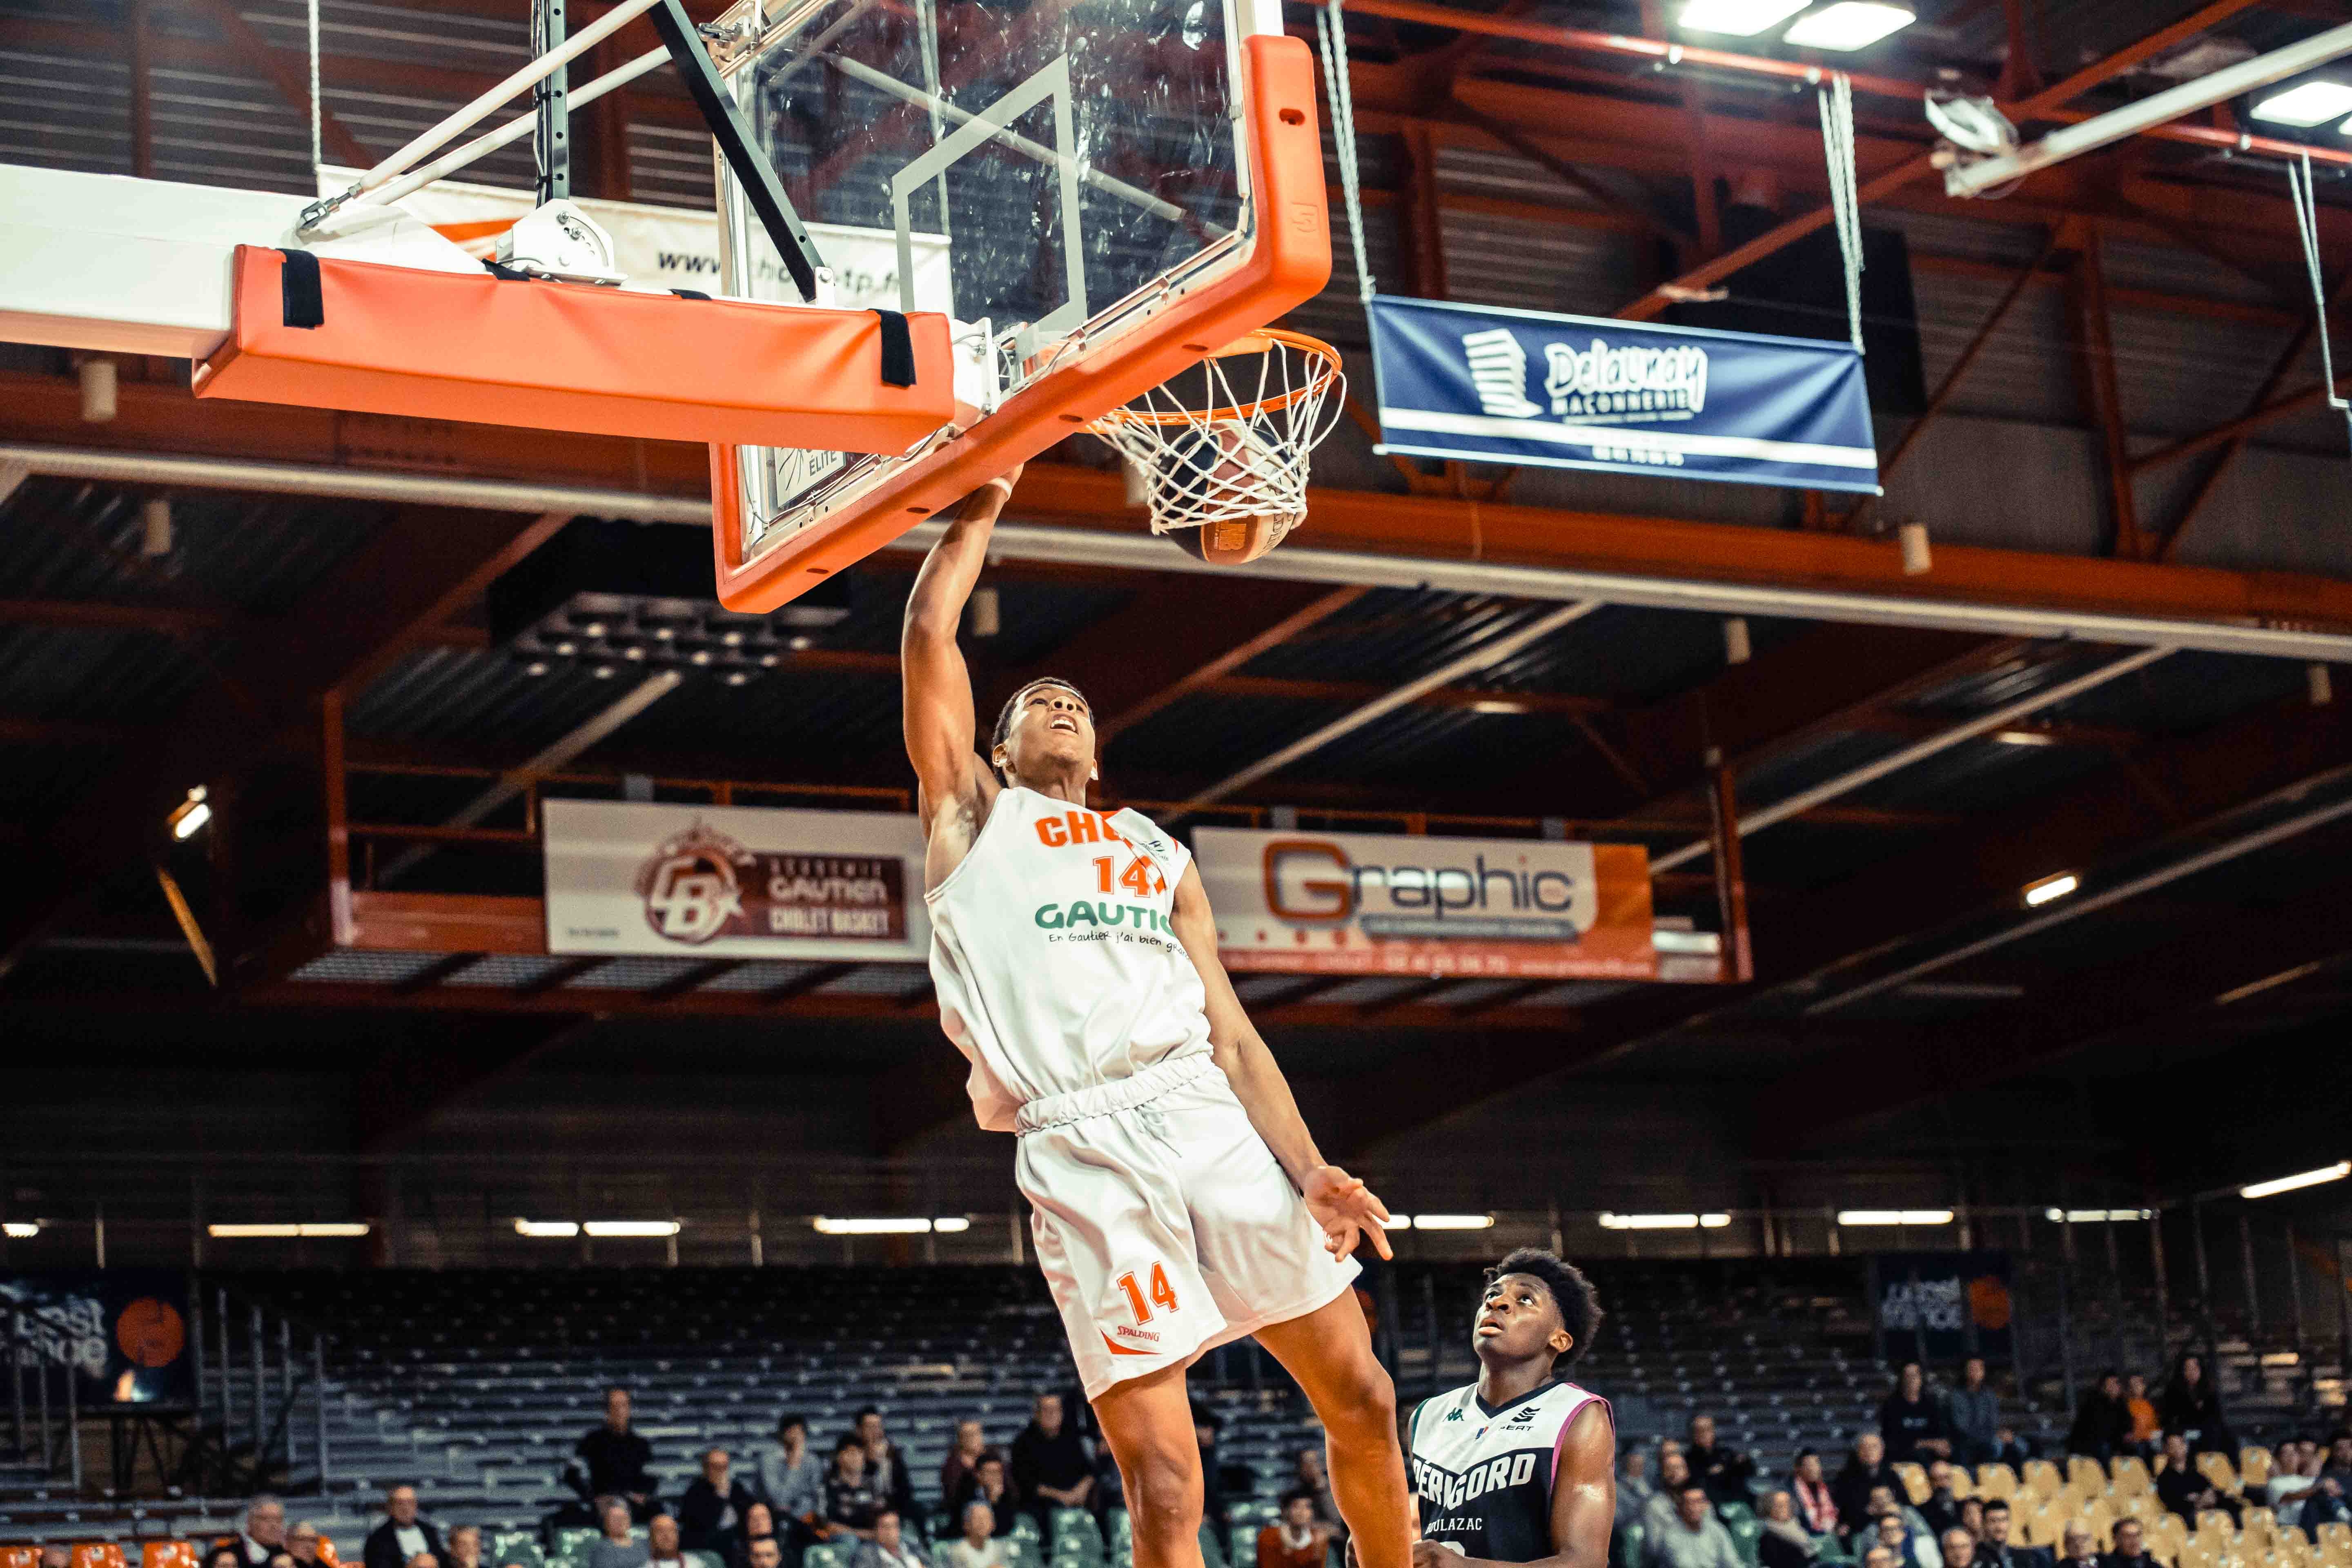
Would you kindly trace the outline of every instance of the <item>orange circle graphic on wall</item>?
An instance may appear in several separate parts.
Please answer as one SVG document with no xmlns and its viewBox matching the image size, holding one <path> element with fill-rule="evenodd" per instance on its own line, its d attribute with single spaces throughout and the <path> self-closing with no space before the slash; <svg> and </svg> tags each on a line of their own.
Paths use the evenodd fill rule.
<svg viewBox="0 0 2352 1568">
<path fill-rule="evenodd" d="M 150 1368 L 167 1366 L 180 1356 L 185 1345 L 185 1328 L 180 1313 L 169 1304 L 152 1298 L 141 1298 L 125 1306 L 116 1324 L 116 1340 L 124 1355 L 135 1365 Z"/>
</svg>

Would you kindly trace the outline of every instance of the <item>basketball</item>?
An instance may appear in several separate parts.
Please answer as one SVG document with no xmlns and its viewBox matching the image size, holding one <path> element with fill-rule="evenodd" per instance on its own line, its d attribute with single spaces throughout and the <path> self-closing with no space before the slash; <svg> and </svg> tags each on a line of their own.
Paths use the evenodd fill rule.
<svg viewBox="0 0 2352 1568">
<path fill-rule="evenodd" d="M 1245 424 L 1222 422 L 1186 429 L 1170 438 L 1158 457 L 1155 487 L 1181 509 L 1213 513 L 1259 492 L 1253 481 L 1280 462 L 1279 456 Z M 1296 515 L 1276 512 L 1255 512 L 1233 517 L 1212 516 L 1197 526 L 1174 526 L 1168 532 L 1181 550 L 1206 563 L 1223 566 L 1244 564 L 1268 553 L 1300 519 Z"/>
</svg>

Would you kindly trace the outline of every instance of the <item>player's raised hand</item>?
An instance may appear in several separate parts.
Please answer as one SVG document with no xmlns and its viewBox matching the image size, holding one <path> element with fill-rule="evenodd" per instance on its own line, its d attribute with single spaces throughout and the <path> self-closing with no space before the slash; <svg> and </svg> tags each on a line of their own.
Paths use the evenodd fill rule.
<svg viewBox="0 0 2352 1568">
<path fill-rule="evenodd" d="M 1391 1259 L 1394 1254 L 1386 1239 L 1384 1224 L 1391 1213 L 1365 1184 L 1339 1167 L 1328 1164 L 1316 1167 L 1305 1180 L 1303 1196 L 1310 1213 L 1325 1233 L 1327 1247 L 1335 1258 L 1346 1258 L 1353 1251 L 1360 1237 L 1368 1236 L 1382 1259 Z"/>
</svg>

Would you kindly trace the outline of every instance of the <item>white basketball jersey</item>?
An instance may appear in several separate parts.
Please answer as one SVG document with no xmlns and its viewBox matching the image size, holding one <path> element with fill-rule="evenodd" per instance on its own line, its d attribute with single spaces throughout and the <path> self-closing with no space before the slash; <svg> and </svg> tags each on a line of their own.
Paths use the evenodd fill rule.
<svg viewBox="0 0 2352 1568">
<path fill-rule="evenodd" d="M 1188 850 L 1131 808 L 1105 816 L 1015 785 L 1001 790 L 966 858 L 928 897 L 932 930 L 929 962 L 945 1032 L 973 1064 L 967 1084 L 982 1127 L 1012 1131 L 1020 1104 L 1125 1078 L 1143 1067 L 1209 1050 L 1202 982 L 1171 925 L 1174 890 L 1191 859 Z"/>
<path fill-rule="evenodd" d="M 1444 1541 L 1470 1558 L 1517 1563 L 1552 1555 L 1551 1507 L 1558 1453 L 1570 1422 L 1599 1396 L 1573 1384 L 1554 1380 L 1497 1411 L 1486 1408 L 1474 1384 L 1425 1400 L 1416 1410 L 1410 1429 L 1410 1464 L 1424 1538 Z"/>
</svg>

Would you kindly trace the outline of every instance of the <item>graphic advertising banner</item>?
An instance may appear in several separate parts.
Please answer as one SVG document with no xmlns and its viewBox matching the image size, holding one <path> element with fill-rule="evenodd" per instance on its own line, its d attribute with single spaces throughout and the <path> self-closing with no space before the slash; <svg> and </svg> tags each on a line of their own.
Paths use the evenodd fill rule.
<svg viewBox="0 0 2352 1568">
<path fill-rule="evenodd" d="M 1194 854 L 1218 920 L 1220 955 L 1233 971 L 1554 978 L 1655 979 L 1658 969 L 1645 849 L 1638 846 L 1399 836 L 1290 833 L 1202 827 L 1194 835 Z"/>
<path fill-rule="evenodd" d="M 17 1342 L 26 1362 L 69 1368 L 79 1380 L 78 1397 L 84 1406 L 117 1404 L 193 1405 L 195 1393 L 189 1325 L 187 1276 L 181 1271 L 143 1268 L 0 1271 L 0 1308 L 16 1316 Z M 9 1331 L 8 1322 L 0 1318 L 0 1334 Z"/>
<path fill-rule="evenodd" d="M 1849 343 L 1719 331 L 1379 296 L 1370 308 L 1383 452 L 1879 494 L 1877 463 L 1862 357 Z"/>
<path fill-rule="evenodd" d="M 916 961 L 927 957 L 929 934 L 922 894 L 922 839 L 916 816 L 907 815 L 551 800 L 543 803 L 548 947 L 552 953 Z"/>
</svg>

